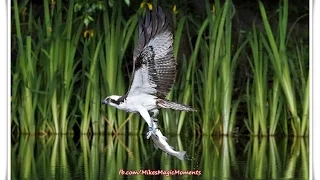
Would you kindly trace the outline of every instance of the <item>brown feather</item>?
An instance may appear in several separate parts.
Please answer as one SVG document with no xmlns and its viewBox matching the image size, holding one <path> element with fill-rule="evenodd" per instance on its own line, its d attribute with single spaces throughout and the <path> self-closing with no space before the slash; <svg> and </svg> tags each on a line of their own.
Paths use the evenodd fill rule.
<svg viewBox="0 0 320 180">
<path fill-rule="evenodd" d="M 134 67 L 133 68 L 133 77 L 130 83 L 134 83 L 133 82 L 136 77 L 136 85 L 132 88 L 143 90 L 149 88 L 151 92 L 148 93 L 160 96 L 161 98 L 165 98 L 174 84 L 176 76 L 176 61 L 173 54 L 173 35 L 170 28 L 168 20 L 166 16 L 160 7 L 156 7 L 151 12 L 147 9 L 146 15 L 143 21 L 139 20 L 139 37 L 138 44 L 133 54 Z M 146 85 L 143 77 L 145 74 L 143 73 L 147 73 L 149 82 L 149 85 Z M 139 74 L 134 73 L 141 68 L 142 69 Z"/>
</svg>

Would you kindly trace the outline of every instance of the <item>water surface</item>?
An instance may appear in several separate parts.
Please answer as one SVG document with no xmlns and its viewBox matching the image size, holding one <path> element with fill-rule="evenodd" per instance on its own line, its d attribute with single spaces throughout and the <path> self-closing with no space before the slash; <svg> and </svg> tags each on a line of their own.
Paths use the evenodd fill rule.
<svg viewBox="0 0 320 180">
<path fill-rule="evenodd" d="M 166 154 L 159 149 L 155 149 L 151 139 L 147 140 L 144 136 L 113 136 L 82 136 L 79 138 L 68 136 L 46 136 L 42 137 L 28 136 L 12 137 L 11 158 L 11 175 L 12 179 L 133 179 L 206 179 L 210 180 L 215 179 L 233 179 L 237 180 L 246 179 L 308 179 L 309 175 L 309 146 L 307 138 L 284 138 L 266 137 L 262 138 L 254 137 L 247 137 L 243 138 L 206 136 L 198 137 L 167 136 L 169 144 L 179 151 L 183 150 L 187 151 L 187 159 L 181 162 L 178 158 Z"/>
</svg>

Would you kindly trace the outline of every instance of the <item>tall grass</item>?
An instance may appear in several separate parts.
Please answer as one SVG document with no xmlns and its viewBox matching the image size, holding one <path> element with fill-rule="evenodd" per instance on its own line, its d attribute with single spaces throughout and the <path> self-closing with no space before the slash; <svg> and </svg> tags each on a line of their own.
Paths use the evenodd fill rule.
<svg viewBox="0 0 320 180">
<path fill-rule="evenodd" d="M 284 99 L 282 95 L 280 87 L 279 80 L 274 74 L 273 76 L 273 83 L 271 91 L 269 91 L 268 95 L 269 103 L 268 105 L 270 109 L 269 110 L 269 135 L 275 135 L 277 130 L 278 124 L 282 117 L 284 120 L 286 116 L 285 117 L 286 112 L 284 112 Z M 284 133 L 284 134 L 288 135 L 287 130 L 285 130 Z M 285 129 L 286 129 L 287 128 L 282 127 Z"/>
<path fill-rule="evenodd" d="M 129 41 L 136 27 L 137 19 L 134 15 L 127 23 L 132 23 L 131 27 L 130 24 L 126 25 L 122 23 L 122 18 L 121 3 L 116 3 L 111 9 L 110 7 L 110 12 L 105 12 L 103 15 L 103 25 L 102 27 L 105 33 L 105 42 L 102 53 L 103 57 L 100 61 L 101 72 L 104 86 L 102 88 L 107 95 L 117 94 L 121 95 L 125 94 L 127 89 L 124 83 L 124 78 L 121 69 L 125 51 Z M 125 119 L 125 114 L 120 111 L 116 111 L 116 109 L 112 107 L 108 106 L 107 109 L 107 119 L 109 123 L 107 130 L 111 133 L 111 127 L 118 128 Z"/>
<path fill-rule="evenodd" d="M 76 52 L 82 29 L 82 25 L 73 27 L 74 19 L 73 11 L 74 1 L 69 1 L 69 7 L 66 15 L 66 19 L 63 19 L 62 15 L 63 9 L 61 0 L 56 2 L 56 7 L 50 6 L 52 11 L 51 15 L 47 12 L 49 8 L 49 3 L 45 2 L 45 26 L 43 27 L 46 31 L 45 38 L 48 38 L 49 43 L 44 45 L 41 49 L 43 55 L 40 60 L 45 62 L 43 65 L 45 76 L 47 77 L 45 90 L 47 91 L 49 98 L 47 101 L 51 102 L 51 106 L 52 118 L 54 126 L 54 133 L 65 133 L 70 132 L 70 127 L 68 127 L 69 123 L 73 121 L 72 126 L 74 124 L 74 120 L 70 122 L 69 117 L 77 106 L 70 106 L 71 97 L 74 89 L 74 85 L 77 79 L 78 73 L 75 72 L 75 68 L 79 62 L 75 57 Z M 52 16 L 53 14 L 59 14 L 54 19 Z"/>
<path fill-rule="evenodd" d="M 265 53 L 263 53 L 263 48 L 262 39 L 263 34 L 257 34 L 257 29 L 253 25 L 253 32 L 249 42 L 252 52 L 252 60 L 248 56 L 249 60 L 251 66 L 253 70 L 253 79 L 252 86 L 249 81 L 247 88 L 248 100 L 247 104 L 248 108 L 249 126 L 253 128 L 250 132 L 254 135 L 258 135 L 261 130 L 261 135 L 267 135 L 267 124 L 268 110 L 267 105 L 268 87 L 267 89 L 268 83 L 267 75 L 268 71 L 268 61 Z"/>
<path fill-rule="evenodd" d="M 222 87 L 222 82 L 228 77 L 218 77 L 218 72 L 220 68 L 223 69 L 228 68 L 227 65 L 231 57 L 229 56 L 230 44 L 229 40 L 231 35 L 229 29 L 230 28 L 229 23 L 231 23 L 231 16 L 226 17 L 229 11 L 231 11 L 230 1 L 226 1 L 223 7 L 221 8 L 219 3 L 217 0 L 215 3 L 214 15 L 209 9 L 207 9 L 208 17 L 207 22 L 208 20 L 209 35 L 208 33 L 209 40 L 206 45 L 205 57 L 203 75 L 204 80 L 203 89 L 203 96 L 204 94 L 203 103 L 203 130 L 202 130 L 204 134 L 210 134 L 214 131 L 215 124 L 218 124 L 223 130 L 220 129 L 220 134 L 224 133 L 228 126 L 226 119 L 229 116 L 220 110 L 222 109 L 227 110 L 229 106 L 229 102 L 223 101 L 229 99 L 228 94 L 229 90 Z M 224 29 L 225 23 L 227 28 L 226 31 L 230 34 L 224 34 Z M 222 65 L 222 59 L 228 61 Z M 226 86 L 228 86 L 233 82 L 229 81 Z M 230 81 L 230 74 L 223 74 L 229 77 Z M 223 95 L 219 93 L 223 91 Z M 228 107 L 223 107 L 224 104 Z M 217 127 L 215 129 L 217 132 Z"/>
<path fill-rule="evenodd" d="M 179 55 L 179 46 L 181 42 L 181 39 L 183 35 L 183 29 L 188 27 L 187 23 L 187 18 L 180 14 L 181 18 L 179 22 L 172 23 L 177 25 L 173 28 L 174 40 L 173 46 L 174 54 L 177 60 L 177 63 L 179 67 L 180 71 L 177 76 L 176 81 L 176 86 L 173 87 L 167 98 L 167 99 L 185 104 L 189 104 L 192 99 L 192 93 L 194 90 L 194 82 L 192 74 L 194 73 L 196 59 L 191 57 L 188 61 L 184 55 L 181 58 Z M 185 120 L 188 112 L 173 112 L 170 110 L 164 110 L 163 114 L 164 130 L 169 133 L 174 134 L 180 134 Z M 173 18 L 176 19 L 176 13 Z"/>
<path fill-rule="evenodd" d="M 177 24 L 176 24 L 177 22 L 176 21 L 172 24 L 176 25 L 172 28 L 174 32 L 174 43 L 173 48 L 174 52 L 174 56 L 177 57 L 178 54 L 179 49 L 178 49 L 181 38 L 182 32 L 182 30 L 185 25 L 186 18 L 182 18 L 180 22 Z M 177 129 L 176 128 L 172 128 L 173 126 L 177 126 L 177 120 L 173 120 L 172 118 L 176 119 L 179 117 L 174 116 L 172 111 L 163 111 L 162 115 L 165 132 L 172 133 L 176 133 L 177 131 Z M 167 98 L 169 100 L 173 100 L 174 95 L 176 91 L 175 90 L 173 87 L 171 91 L 168 95 Z M 176 15 L 175 13 L 173 19 L 176 20 Z M 180 60 L 179 62 L 178 57 L 177 60 L 177 64 L 179 64 Z M 177 78 L 178 80 L 178 77 Z"/>
<path fill-rule="evenodd" d="M 77 29 L 72 29 L 73 17 L 73 1 L 69 1 L 69 9 L 67 12 L 66 19 L 62 20 L 62 6 L 61 1 L 57 1 L 55 8 L 51 6 L 52 14 L 49 13 L 49 3 L 44 0 L 45 23 L 43 24 L 32 17 L 32 3 L 30 6 L 29 17 L 27 27 L 28 30 L 23 32 L 23 37 L 21 33 L 19 17 L 19 9 L 24 7 L 19 8 L 16 0 L 14 3 L 14 9 L 17 38 L 19 48 L 17 58 L 14 62 L 18 63 L 13 66 L 15 69 L 13 74 L 17 81 L 13 87 L 22 89 L 20 98 L 16 89 L 14 92 L 14 101 L 21 101 L 22 107 L 18 107 L 21 132 L 26 133 L 44 132 L 45 131 L 52 133 L 67 133 L 69 122 L 73 127 L 72 121 L 67 120 L 71 113 L 67 113 L 69 109 L 69 106 L 73 90 L 73 86 L 77 75 L 74 72 L 76 63 L 74 60 L 78 42 L 82 28 L 81 24 Z M 54 18 L 50 15 L 59 14 Z M 32 31 L 38 31 L 37 35 Z"/>
<path fill-rule="evenodd" d="M 79 105 L 84 117 L 82 120 L 81 125 L 81 133 L 88 133 L 90 124 L 92 124 L 92 133 L 104 133 L 105 124 L 106 124 L 108 133 L 124 133 L 126 128 L 122 128 L 128 115 L 121 111 L 117 111 L 115 108 L 108 106 L 100 106 L 102 98 L 114 94 L 122 95 L 126 93 L 127 87 L 124 81 L 124 72 L 121 70 L 124 63 L 125 54 L 129 43 L 137 26 L 137 19 L 136 15 L 131 16 L 127 21 L 124 20 L 121 13 L 121 3 L 117 3 L 110 7 L 106 8 L 101 17 L 99 17 L 93 28 L 94 34 L 83 42 L 84 51 L 83 67 L 85 68 L 83 81 L 88 83 L 83 83 L 83 88 L 86 88 L 85 101 Z M 86 67 L 90 65 L 90 69 Z M 135 130 L 139 128 L 131 128 Z"/>
<path fill-rule="evenodd" d="M 235 52 L 232 56 L 231 43 L 232 45 L 231 38 L 232 20 L 235 10 L 231 1 L 227 0 L 221 7 L 219 1 L 215 1 L 214 8 L 213 10 L 209 9 L 210 6 L 207 1 L 207 18 L 202 25 L 200 29 L 205 28 L 209 32 L 203 38 L 200 32 L 196 43 L 196 48 L 201 48 L 201 57 L 203 61 L 202 67 L 203 69 L 199 73 L 199 89 L 201 93 L 199 94 L 202 113 L 201 118 L 203 119 L 202 128 L 202 133 L 207 134 L 217 133 L 226 135 L 232 133 L 235 122 L 231 117 L 235 119 L 234 115 L 230 117 L 232 108 L 237 108 L 238 101 L 232 102 L 232 96 L 234 77 L 234 73 L 239 55 L 247 41 L 245 41 Z M 197 54 L 195 52 L 192 57 L 197 58 Z"/>
<path fill-rule="evenodd" d="M 308 134 L 306 130 L 308 122 L 309 97 L 308 71 L 305 64 L 308 62 L 308 56 L 302 54 L 301 49 L 303 42 L 298 44 L 297 40 L 287 40 L 290 38 L 287 34 L 288 8 L 288 1 L 285 0 L 280 2 L 279 13 L 279 19 L 276 30 L 272 31 L 263 4 L 259 1 L 259 6 L 264 27 L 264 29 L 258 31 L 254 24 L 252 34 L 248 36 L 252 52 L 252 56 L 248 55 L 253 73 L 253 79 L 248 81 L 247 92 L 248 119 L 247 126 L 252 135 L 274 135 L 281 131 L 277 131 L 278 127 L 282 129 L 282 133 L 286 135 L 290 133 L 287 126 L 292 126 L 292 133 L 296 136 L 304 136 Z M 301 107 L 297 106 L 301 102 Z M 288 44 L 290 41 L 293 45 Z"/>
<path fill-rule="evenodd" d="M 82 117 L 80 127 L 81 133 L 89 133 L 90 124 L 92 124 L 92 133 L 103 133 L 105 126 L 105 120 L 100 108 L 101 98 L 108 95 L 115 94 L 124 94 L 126 90 L 123 73 L 117 69 L 121 66 L 128 45 L 136 28 L 137 18 L 134 14 L 126 23 L 123 23 L 123 18 L 120 11 L 121 4 L 117 5 L 103 12 L 103 16 L 97 24 L 94 30 L 99 32 L 90 34 L 89 37 L 81 37 L 81 35 L 86 33 L 80 20 L 75 18 L 73 11 L 74 1 L 69 1 L 68 7 L 64 7 L 62 2 L 58 1 L 54 4 L 50 4 L 49 1 L 44 1 L 44 7 L 43 11 L 44 15 L 43 22 L 36 20 L 32 13 L 32 4 L 27 1 L 21 5 L 30 4 L 29 18 L 27 25 L 28 31 L 21 32 L 21 26 L 19 12 L 26 7 L 18 7 L 18 3 L 14 2 L 15 25 L 16 39 L 18 44 L 16 65 L 13 65 L 13 77 L 14 81 L 12 95 L 13 115 L 18 112 L 18 116 L 14 116 L 14 123 L 20 126 L 20 132 L 25 133 L 34 133 L 38 132 L 49 133 L 68 133 L 77 124 L 79 111 Z M 116 111 L 112 108 L 109 108 L 107 121 L 111 123 L 107 127 L 116 128 L 124 123 L 125 117 L 124 112 L 119 112 L 117 117 L 113 115 Z M 78 89 L 79 80 L 81 80 L 81 88 L 84 90 Z M 76 53 L 80 53 L 81 57 L 80 59 Z M 33 33 L 33 29 L 37 31 L 37 34 Z M 124 133 L 125 128 L 121 129 Z M 78 67 L 82 67 L 81 71 Z"/>
<path fill-rule="evenodd" d="M 237 43 L 233 40 L 236 32 L 232 31 L 232 23 L 236 10 L 231 0 L 227 0 L 221 5 L 219 0 L 212 4 L 206 0 L 205 17 L 195 17 L 179 9 L 173 12 L 174 54 L 177 59 L 179 72 L 174 86 L 168 97 L 169 100 L 190 105 L 199 111 L 193 113 L 164 110 L 159 117 L 166 133 L 179 134 L 198 133 L 232 135 L 236 123 L 242 130 L 247 128 L 251 135 L 272 135 L 281 134 L 308 135 L 309 105 L 309 81 L 307 45 L 302 38 L 296 37 L 291 39 L 294 33 L 287 33 L 288 11 L 288 0 L 281 1 L 279 8 L 279 19 L 274 29 L 271 28 L 270 19 L 265 11 L 263 4 L 259 2 L 263 26 L 262 30 L 253 26 L 251 33 L 247 38 L 240 38 Z M 12 89 L 11 93 L 12 131 L 20 133 L 71 133 L 79 129 L 81 133 L 141 134 L 144 130 L 144 123 L 139 115 L 129 114 L 109 106 L 101 106 L 100 99 L 113 94 L 124 95 L 129 87 L 128 83 L 131 76 L 132 51 L 137 42 L 138 15 L 144 15 L 144 8 L 135 10 L 129 15 L 123 11 L 129 10 L 122 2 L 115 3 L 92 15 L 95 20 L 85 27 L 79 13 L 74 12 L 74 0 L 64 3 L 60 0 L 55 2 L 44 0 L 43 9 L 35 9 L 31 1 L 26 0 L 20 3 L 13 1 L 12 38 Z M 253 76 L 248 78 L 246 87 L 241 90 L 246 94 L 235 94 L 234 82 L 238 80 L 234 73 L 238 70 L 239 57 L 247 56 L 250 63 L 250 72 Z M 247 115 L 238 117 L 238 108 L 241 104 L 247 107 Z M 296 20 L 295 25 L 302 17 Z M 290 32 L 296 27 L 292 26 Z M 246 119 L 243 124 L 241 119 Z"/>
<path fill-rule="evenodd" d="M 20 133 L 35 133 L 34 119 L 35 115 L 35 108 L 37 97 L 38 96 L 34 96 L 31 90 L 37 87 L 37 81 L 37 77 L 35 73 L 35 61 L 32 56 L 31 47 L 31 36 L 22 36 L 21 31 L 20 24 L 19 9 L 17 1 L 16 0 L 13 2 L 14 8 L 14 15 L 15 19 L 16 35 L 18 47 L 17 48 L 18 52 L 16 61 L 17 63 L 15 67 L 13 66 L 16 70 L 20 70 L 19 74 L 13 72 L 14 80 L 23 85 L 21 86 L 14 85 L 13 88 L 14 98 L 10 101 L 19 101 L 19 99 L 25 100 L 21 104 L 21 106 L 16 106 L 19 116 L 17 119 L 19 120 L 18 124 L 20 124 Z M 24 88 L 19 97 L 18 93 L 18 88 Z M 39 76 L 38 81 L 42 79 Z M 29 12 L 32 14 L 32 11 Z"/>
<path fill-rule="evenodd" d="M 83 64 L 87 63 L 90 64 L 89 72 L 85 72 L 84 77 L 88 79 L 87 84 L 83 85 L 86 86 L 86 90 L 85 99 L 84 103 L 80 103 L 80 109 L 82 110 L 83 116 L 81 123 L 81 133 L 87 133 L 89 129 L 90 121 L 91 119 L 92 127 L 92 131 L 95 133 L 104 133 L 104 121 L 102 118 L 100 111 L 101 98 L 101 94 L 99 90 L 99 80 L 98 75 L 99 77 L 98 64 L 98 54 L 99 54 L 102 41 L 102 37 L 97 44 L 95 41 L 96 37 L 89 42 L 89 40 L 85 40 L 84 45 Z M 99 129 L 101 125 L 103 128 Z M 89 43 L 91 46 L 89 49 Z"/>
<path fill-rule="evenodd" d="M 286 98 L 286 103 L 288 106 L 290 113 L 291 124 L 294 135 L 298 136 L 302 136 L 306 135 L 307 124 L 307 118 L 302 117 L 308 117 L 308 111 L 302 110 L 304 111 L 298 110 L 301 108 L 297 108 L 297 102 L 302 102 L 308 104 L 302 104 L 303 109 L 307 109 L 309 101 L 305 98 L 309 94 L 304 90 L 308 88 L 307 78 L 302 79 L 302 83 L 294 83 L 292 78 L 296 72 L 294 67 L 289 65 L 293 59 L 288 59 L 288 55 L 287 38 L 287 32 L 288 10 L 288 0 L 282 0 L 279 10 L 279 19 L 277 33 L 273 33 L 270 26 L 263 4 L 259 1 L 259 6 L 267 38 L 267 40 L 262 40 L 265 47 L 273 67 L 275 74 L 278 79 L 281 86 L 284 94 Z M 295 87 L 302 87 L 304 93 L 303 97 L 297 97 Z M 305 124 L 302 127 L 302 123 Z"/>
</svg>

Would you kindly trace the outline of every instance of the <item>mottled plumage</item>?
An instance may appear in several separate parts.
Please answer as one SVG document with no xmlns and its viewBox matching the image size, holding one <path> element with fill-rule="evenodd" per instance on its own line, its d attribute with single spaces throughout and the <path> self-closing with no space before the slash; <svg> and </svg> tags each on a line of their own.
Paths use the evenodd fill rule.
<svg viewBox="0 0 320 180">
<path fill-rule="evenodd" d="M 145 20 L 139 22 L 139 38 L 138 45 L 134 51 L 133 56 L 134 65 L 133 72 L 133 78 L 131 87 L 127 94 L 128 95 L 141 92 L 150 94 L 155 95 L 160 98 L 165 98 L 169 92 L 175 81 L 176 75 L 176 61 L 173 55 L 173 36 L 170 28 L 169 23 L 165 15 L 160 7 L 153 9 L 152 13 L 147 9 Z"/>
<path fill-rule="evenodd" d="M 143 21 L 139 20 L 139 37 L 138 44 L 133 53 L 133 73 L 129 90 L 124 96 L 109 96 L 102 102 L 114 106 L 119 109 L 125 110 L 129 112 L 139 112 L 141 116 L 145 119 L 149 126 L 151 132 L 153 132 L 153 123 L 148 111 L 154 112 L 154 117 L 157 113 L 157 108 L 167 108 L 186 111 L 194 111 L 194 109 L 188 106 L 168 101 L 165 98 L 174 84 L 176 76 L 176 61 L 173 54 L 173 35 L 166 16 L 160 7 L 155 7 L 151 12 L 147 10 L 145 18 Z"/>
</svg>

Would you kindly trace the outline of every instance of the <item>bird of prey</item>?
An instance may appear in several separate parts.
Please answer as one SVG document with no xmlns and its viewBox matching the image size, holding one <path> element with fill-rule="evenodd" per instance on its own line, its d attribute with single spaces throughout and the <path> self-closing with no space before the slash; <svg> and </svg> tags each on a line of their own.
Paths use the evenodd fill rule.
<svg viewBox="0 0 320 180">
<path fill-rule="evenodd" d="M 143 20 L 139 19 L 139 35 L 138 44 L 133 53 L 133 69 L 130 87 L 126 94 L 124 96 L 112 95 L 105 98 L 102 102 L 103 104 L 107 104 L 128 112 L 132 112 L 139 113 L 147 123 L 149 127 L 149 132 L 146 134 L 148 139 L 154 132 L 153 121 L 157 115 L 159 108 L 168 108 L 176 110 L 189 111 L 194 111 L 196 110 L 188 106 L 166 100 L 166 97 L 173 85 L 176 77 L 176 66 L 177 64 L 173 54 L 173 35 L 166 15 L 160 7 L 156 7 L 151 11 L 147 8 L 145 19 Z M 153 113 L 152 117 L 150 116 L 149 112 Z"/>
</svg>

